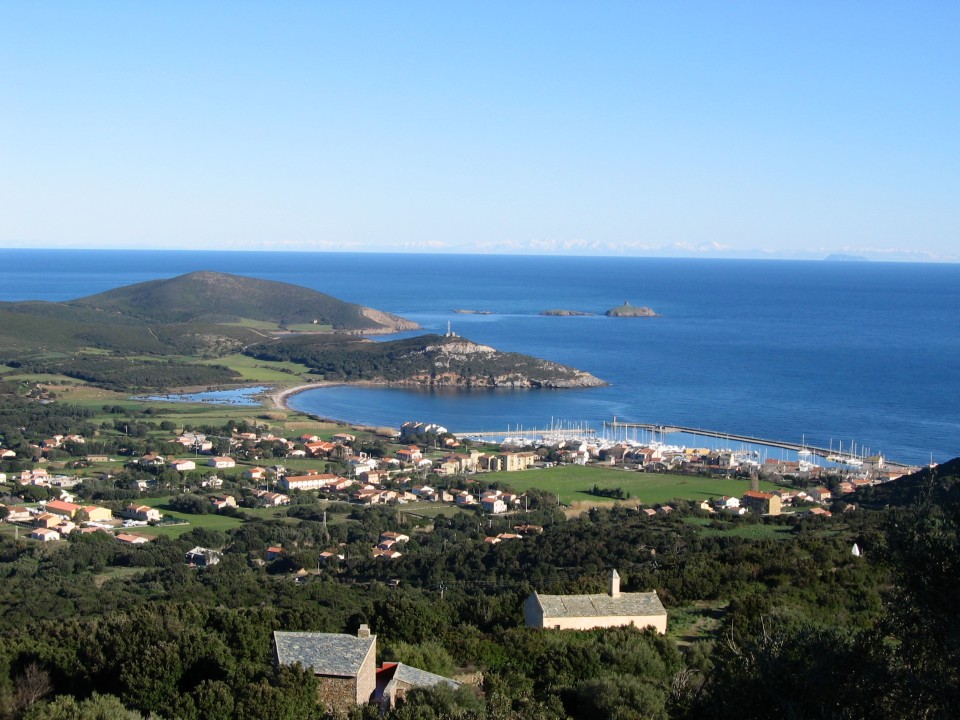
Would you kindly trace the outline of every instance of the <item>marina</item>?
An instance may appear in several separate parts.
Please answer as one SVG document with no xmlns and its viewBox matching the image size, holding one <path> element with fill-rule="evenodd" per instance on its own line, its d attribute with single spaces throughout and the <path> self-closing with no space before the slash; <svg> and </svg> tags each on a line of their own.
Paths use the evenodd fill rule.
<svg viewBox="0 0 960 720">
<path fill-rule="evenodd" d="M 893 468 L 908 469 L 910 464 L 890 460 L 880 455 L 870 456 L 868 452 L 858 454 L 854 443 L 850 443 L 851 450 L 844 452 L 842 442 L 837 448 L 812 446 L 803 440 L 799 443 L 689 426 L 644 423 L 622 422 L 615 418 L 611 421 L 604 421 L 599 430 L 586 424 L 568 424 L 551 421 L 550 426 L 526 428 L 519 426 L 499 431 L 474 431 L 456 432 L 462 437 L 480 441 L 514 442 L 518 444 L 532 444 L 536 442 L 585 441 L 609 444 L 623 443 L 633 445 L 652 444 L 665 445 L 672 436 L 685 435 L 697 446 L 699 438 L 723 441 L 724 446 L 740 445 L 742 450 L 759 454 L 758 448 L 780 450 L 795 454 L 798 461 L 806 463 L 814 456 L 838 466 L 854 469 L 862 467 L 866 461 Z"/>
</svg>

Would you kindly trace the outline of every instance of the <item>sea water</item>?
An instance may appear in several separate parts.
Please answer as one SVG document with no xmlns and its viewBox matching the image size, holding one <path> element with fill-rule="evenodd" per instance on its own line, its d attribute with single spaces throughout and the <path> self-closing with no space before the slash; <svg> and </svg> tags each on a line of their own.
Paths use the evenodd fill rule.
<svg viewBox="0 0 960 720">
<path fill-rule="evenodd" d="M 599 427 L 606 421 L 681 425 L 827 447 L 852 447 L 916 464 L 960 455 L 960 334 L 956 320 L 960 307 L 960 265 L 846 262 L 310 253 L 0 250 L 0 300 L 68 300 L 123 285 L 199 270 L 213 270 L 293 283 L 416 320 L 428 332 L 453 332 L 477 342 L 578 367 L 610 382 L 609 387 L 571 390 L 433 390 L 343 386 L 310 391 L 290 398 L 293 407 L 328 417 L 369 424 L 396 426 L 409 419 L 436 422 L 458 431 L 490 431 L 564 423 Z M 652 306 L 660 318 L 605 318 L 603 311 L 625 303 Z M 595 313 L 577 317 L 550 317 L 539 314 L 553 308 Z"/>
</svg>

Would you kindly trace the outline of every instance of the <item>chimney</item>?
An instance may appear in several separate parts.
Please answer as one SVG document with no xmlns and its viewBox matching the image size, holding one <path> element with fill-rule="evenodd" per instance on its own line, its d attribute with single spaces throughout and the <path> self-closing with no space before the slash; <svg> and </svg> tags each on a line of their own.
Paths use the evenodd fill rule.
<svg viewBox="0 0 960 720">
<path fill-rule="evenodd" d="M 611 597 L 616 598 L 620 596 L 620 577 L 616 569 L 611 571 L 610 580 L 610 584 L 609 593 Z"/>
<path fill-rule="evenodd" d="M 368 624 L 361 624 L 358 629 L 357 634 L 357 638 L 365 639 L 370 637 L 370 630 Z"/>
</svg>

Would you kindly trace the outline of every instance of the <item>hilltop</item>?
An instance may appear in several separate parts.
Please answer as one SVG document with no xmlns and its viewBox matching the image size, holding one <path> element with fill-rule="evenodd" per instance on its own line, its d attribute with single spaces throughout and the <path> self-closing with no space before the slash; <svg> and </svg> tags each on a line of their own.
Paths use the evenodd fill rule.
<svg viewBox="0 0 960 720">
<path fill-rule="evenodd" d="M 298 334 L 374 334 L 416 329 L 416 324 L 382 311 L 339 300 L 328 295 L 291 284 L 214 272 L 195 272 L 172 278 L 140 283 L 65 302 L 0 302 L 0 362 L 25 373 L 63 375 L 113 389 L 137 389 L 222 384 L 240 381 L 242 375 L 222 365 L 205 362 L 242 352 L 245 347 L 273 338 Z"/>
<path fill-rule="evenodd" d="M 194 272 L 176 277 L 129 285 L 99 294 L 64 302 L 0 302 L 0 342 L 5 348 L 46 353 L 53 351 L 69 352 L 90 348 L 122 354 L 176 355 L 189 354 L 217 357 L 268 337 L 292 331 L 372 334 L 414 329 L 419 326 L 395 315 L 343 301 L 316 291 L 291 284 L 214 272 Z"/>
<path fill-rule="evenodd" d="M 68 305 L 115 313 L 153 323 L 234 323 L 249 320 L 276 324 L 278 328 L 295 325 L 330 326 L 334 331 L 378 333 L 415 329 L 417 325 L 394 315 L 340 300 L 328 295 L 297 285 L 209 271 L 199 271 L 172 278 L 135 284 L 72 301 Z"/>
<path fill-rule="evenodd" d="M 602 386 L 608 384 L 584 371 L 522 354 L 505 352 L 458 337 L 425 335 L 387 342 L 374 342 L 357 338 L 343 338 L 295 337 L 249 347 L 246 353 L 260 360 L 294 362 L 304 364 L 328 380 L 382 382 L 401 385 L 469 387 L 562 388 Z"/>
</svg>

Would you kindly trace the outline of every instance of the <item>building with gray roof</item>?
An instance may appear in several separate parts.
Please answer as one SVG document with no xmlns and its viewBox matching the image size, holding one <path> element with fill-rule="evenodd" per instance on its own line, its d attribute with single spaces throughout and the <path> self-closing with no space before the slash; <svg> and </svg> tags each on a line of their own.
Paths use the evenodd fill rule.
<svg viewBox="0 0 960 720">
<path fill-rule="evenodd" d="M 377 671 L 377 691 L 380 708 L 384 712 L 393 709 L 398 701 L 402 699 L 408 691 L 414 688 L 429 688 L 441 685 L 445 685 L 455 690 L 460 687 L 461 683 L 446 677 L 426 671 L 401 663 L 385 663 Z"/>
<path fill-rule="evenodd" d="M 333 711 L 347 712 L 353 707 L 370 702 L 376 689 L 376 635 L 371 635 L 366 625 L 361 625 L 357 636 L 333 633 L 293 632 L 274 631 L 274 637 L 277 662 L 281 665 L 299 664 L 315 673 L 319 682 L 318 694 L 321 705 Z"/>
<path fill-rule="evenodd" d="M 609 591 L 604 594 L 566 595 L 546 595 L 535 592 L 528 597 L 524 604 L 525 624 L 529 627 L 584 630 L 598 628 L 634 625 L 639 628 L 652 627 L 662 634 L 666 632 L 667 614 L 656 592 L 630 593 L 620 593 L 620 576 L 614 569 L 610 575 Z"/>
</svg>

